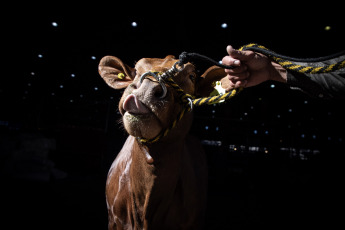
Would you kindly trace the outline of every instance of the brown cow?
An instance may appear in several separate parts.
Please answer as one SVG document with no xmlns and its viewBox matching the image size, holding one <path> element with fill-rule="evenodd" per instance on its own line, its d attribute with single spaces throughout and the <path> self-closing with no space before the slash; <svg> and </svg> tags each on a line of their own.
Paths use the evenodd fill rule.
<svg viewBox="0 0 345 230">
<path fill-rule="evenodd" d="M 106 196 L 109 220 L 109 229 L 202 229 L 204 223 L 206 204 L 207 182 L 207 165 L 204 153 L 199 142 L 188 134 L 193 118 L 192 112 L 188 112 L 177 125 L 167 136 L 155 143 L 144 145 L 135 137 L 153 138 L 172 123 L 183 107 L 175 90 L 167 84 L 167 94 L 162 99 L 162 86 L 152 77 L 148 77 L 140 83 L 140 76 L 146 72 L 151 71 L 165 72 L 177 61 L 172 55 L 163 59 L 153 58 L 144 58 L 137 62 L 134 68 L 129 67 L 116 57 L 106 56 L 99 62 L 99 73 L 108 85 L 116 89 L 126 88 L 119 103 L 119 110 L 123 117 L 123 124 L 129 135 L 123 147 L 110 168 L 106 186 Z M 191 63 L 187 63 L 184 67 L 183 71 L 175 75 L 174 80 L 185 92 L 195 96 L 207 96 L 212 90 L 212 82 L 225 76 L 224 70 L 217 67 L 211 67 L 200 77 L 196 76 L 195 68 Z"/>
</svg>

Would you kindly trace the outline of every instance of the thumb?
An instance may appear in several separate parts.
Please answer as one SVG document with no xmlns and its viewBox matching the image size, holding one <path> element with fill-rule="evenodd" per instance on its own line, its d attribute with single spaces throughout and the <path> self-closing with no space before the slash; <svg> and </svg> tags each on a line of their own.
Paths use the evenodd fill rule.
<svg viewBox="0 0 345 230">
<path fill-rule="evenodd" d="M 230 45 L 228 45 L 226 49 L 228 54 L 233 58 L 236 59 L 243 61 L 247 61 L 253 58 L 254 52 L 250 51 L 242 51 L 235 49 Z"/>
</svg>

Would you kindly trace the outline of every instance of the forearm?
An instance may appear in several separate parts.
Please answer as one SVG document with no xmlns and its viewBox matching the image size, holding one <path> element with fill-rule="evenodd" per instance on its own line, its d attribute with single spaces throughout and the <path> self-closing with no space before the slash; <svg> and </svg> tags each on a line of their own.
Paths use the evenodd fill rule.
<svg viewBox="0 0 345 230">
<path fill-rule="evenodd" d="M 331 73 L 311 74 L 298 73 L 293 71 L 287 70 L 285 76 L 283 71 L 280 77 L 282 79 L 286 78 L 286 83 L 290 85 L 293 88 L 297 88 L 314 97 L 324 98 L 328 98 L 345 99 L 345 69 L 343 68 L 339 70 Z M 334 59 L 321 62 L 305 63 L 298 63 L 300 64 L 310 66 L 322 66 L 331 64 L 339 62 L 340 60 L 344 60 L 345 56 L 342 56 Z"/>
<path fill-rule="evenodd" d="M 296 88 L 301 90 L 313 97 L 326 98 L 345 99 L 345 77 L 344 73 L 336 73 L 314 74 L 312 75 L 308 74 L 304 74 L 293 72 L 288 71 L 287 78 L 287 82 L 292 88 Z"/>
</svg>

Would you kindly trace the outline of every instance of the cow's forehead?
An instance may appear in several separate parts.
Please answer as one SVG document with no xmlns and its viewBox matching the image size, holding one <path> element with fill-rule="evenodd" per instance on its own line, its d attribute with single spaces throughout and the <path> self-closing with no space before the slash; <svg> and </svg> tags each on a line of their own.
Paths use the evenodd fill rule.
<svg viewBox="0 0 345 230">
<path fill-rule="evenodd" d="M 176 59 L 175 60 L 173 56 L 167 56 L 167 57 L 163 59 L 159 58 L 143 58 L 138 61 L 135 66 L 136 71 L 142 73 L 149 71 L 153 71 L 162 72 L 167 70 L 171 68 L 175 63 L 175 62 L 179 60 Z"/>
<path fill-rule="evenodd" d="M 174 58 L 174 56 L 170 55 L 163 59 L 161 58 L 143 58 L 138 61 L 135 66 L 137 73 L 142 74 L 149 71 L 156 72 L 164 72 L 170 69 L 170 68 L 179 60 Z M 190 71 L 194 71 L 194 67 L 195 66 L 190 63 L 189 63 L 184 67 Z"/>
</svg>

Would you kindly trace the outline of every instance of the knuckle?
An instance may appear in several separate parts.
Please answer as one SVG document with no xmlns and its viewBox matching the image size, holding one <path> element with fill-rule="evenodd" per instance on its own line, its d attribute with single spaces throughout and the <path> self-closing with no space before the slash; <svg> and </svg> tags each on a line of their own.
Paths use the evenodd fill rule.
<svg viewBox="0 0 345 230">
<path fill-rule="evenodd" d="M 224 56 L 226 57 L 223 57 L 222 62 L 224 65 L 230 65 L 231 63 L 232 58 L 228 56 Z"/>
</svg>

